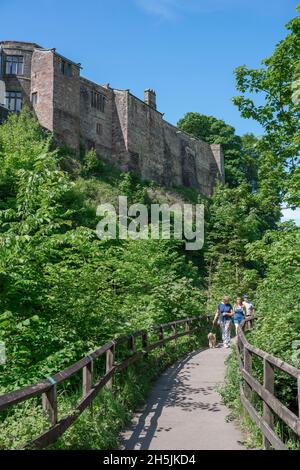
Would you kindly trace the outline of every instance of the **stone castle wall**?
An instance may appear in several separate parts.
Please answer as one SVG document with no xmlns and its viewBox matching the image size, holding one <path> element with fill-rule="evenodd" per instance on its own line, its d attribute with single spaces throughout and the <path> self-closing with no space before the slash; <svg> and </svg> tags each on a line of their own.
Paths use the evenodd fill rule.
<svg viewBox="0 0 300 470">
<path fill-rule="evenodd" d="M 72 77 L 68 77 L 61 73 L 60 67 L 62 58 L 54 54 L 53 60 L 54 64 L 54 76 L 53 111 L 53 124 L 54 132 L 59 141 L 65 143 L 75 149 L 79 149 L 80 139 L 80 67 L 74 64 L 70 64 L 72 72 Z"/>
<path fill-rule="evenodd" d="M 38 93 L 38 98 L 37 102 L 34 106 L 34 110 L 41 125 L 49 130 L 53 132 L 54 128 L 54 114 L 53 110 L 54 106 L 54 79 L 53 56 L 53 51 L 41 51 L 37 49 L 34 52 L 32 56 L 32 63 L 31 86 L 30 93 Z"/>
<path fill-rule="evenodd" d="M 108 159 L 111 157 L 112 151 L 112 130 L 113 96 L 112 90 L 108 88 L 94 83 L 82 77 L 80 79 L 80 131 L 85 140 L 86 146 L 89 148 L 95 148 L 98 154 Z M 91 92 L 96 92 L 104 96 L 105 96 L 105 107 L 104 112 L 91 106 Z"/>
<path fill-rule="evenodd" d="M 35 44 L 6 41 L 0 43 L 4 52 L 4 62 L 6 55 L 22 55 L 24 59 L 24 73 L 20 75 L 4 76 L 6 91 L 21 91 L 24 104 L 34 110 L 41 125 L 53 132 L 58 142 L 66 144 L 78 151 L 81 143 L 87 148 L 95 148 L 99 156 L 103 157 L 123 170 L 137 172 L 144 180 L 153 180 L 160 184 L 168 186 L 181 185 L 196 188 L 205 195 L 211 194 L 217 180 L 224 180 L 224 167 L 222 151 L 219 145 L 210 145 L 185 133 L 163 119 L 163 114 L 156 110 L 156 96 L 154 90 L 146 89 L 144 102 L 126 90 L 118 90 L 92 82 L 80 75 L 80 66 L 56 53 L 55 49 L 44 49 Z M 103 110 L 93 106 L 91 98 L 93 93 L 100 94 L 105 104 Z M 68 74 L 62 73 L 62 62 L 68 66 Z"/>
<path fill-rule="evenodd" d="M 126 169 L 134 171 L 141 175 L 145 180 L 153 180 L 165 186 L 180 185 L 197 188 L 206 195 L 210 195 L 218 177 L 222 179 L 219 164 L 215 157 L 223 159 L 219 145 L 212 146 L 185 133 L 163 119 L 163 115 L 155 109 L 137 98 L 126 91 L 122 100 L 119 98 L 116 103 L 119 118 L 122 122 L 121 126 L 124 130 L 126 146 L 126 156 L 121 159 Z"/>
</svg>

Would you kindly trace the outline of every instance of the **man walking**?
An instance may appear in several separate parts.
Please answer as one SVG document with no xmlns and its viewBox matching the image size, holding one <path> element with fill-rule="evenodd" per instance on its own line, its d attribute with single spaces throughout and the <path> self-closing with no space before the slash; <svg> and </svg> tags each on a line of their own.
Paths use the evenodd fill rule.
<svg viewBox="0 0 300 470">
<path fill-rule="evenodd" d="M 230 344 L 230 337 L 231 319 L 233 315 L 233 310 L 231 305 L 229 302 L 229 297 L 224 295 L 223 301 L 218 305 L 213 322 L 213 324 L 218 323 L 221 329 L 222 339 L 223 343 L 223 347 L 228 348 Z"/>
<path fill-rule="evenodd" d="M 243 294 L 243 305 L 245 308 L 246 314 L 245 312 L 247 318 L 247 316 L 252 316 L 254 312 L 254 307 L 253 303 L 249 300 L 249 296 L 245 294 L 244 296 Z"/>
<path fill-rule="evenodd" d="M 253 303 L 249 300 L 249 296 L 245 294 L 244 296 L 243 294 L 243 306 L 245 310 L 245 318 L 246 320 L 250 318 L 254 313 L 254 307 Z M 251 330 L 251 319 L 250 321 L 246 321 L 245 330 L 246 331 Z"/>
</svg>

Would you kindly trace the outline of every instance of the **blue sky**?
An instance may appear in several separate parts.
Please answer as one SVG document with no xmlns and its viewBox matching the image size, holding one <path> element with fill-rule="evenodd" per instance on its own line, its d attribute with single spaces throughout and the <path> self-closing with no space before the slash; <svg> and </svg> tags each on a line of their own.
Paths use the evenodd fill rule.
<svg viewBox="0 0 300 470">
<path fill-rule="evenodd" d="M 238 133 L 252 132 L 261 133 L 258 124 L 242 119 L 230 100 L 235 94 L 234 68 L 242 64 L 252 67 L 259 67 L 260 60 L 271 54 L 276 43 L 286 35 L 285 25 L 295 14 L 295 8 L 298 2 L 294 0 L 87 0 L 83 2 L 73 0 L 0 0 L 1 38 L 36 42 L 45 47 L 56 47 L 61 54 L 82 63 L 84 75 L 100 83 L 108 83 L 117 88 L 129 88 L 135 94 L 142 97 L 144 88 L 156 88 L 158 107 L 173 124 L 188 111 L 197 111 L 221 118 L 234 126 Z"/>
<path fill-rule="evenodd" d="M 174 123 L 188 111 L 196 111 L 223 119 L 234 126 L 239 134 L 250 132 L 260 134 L 261 130 L 255 122 L 240 118 L 238 110 L 231 104 L 231 97 L 236 94 L 233 69 L 243 63 L 250 67 L 258 67 L 262 59 L 272 54 L 276 43 L 286 35 L 285 24 L 296 14 L 295 9 L 300 0 L 89 0 L 83 1 L 69 0 L 0 0 L 1 38 L 36 42 L 45 47 L 56 47 L 61 54 L 82 63 L 84 76 L 101 83 L 110 83 L 111 87 L 128 89 L 142 99 L 144 88 L 155 88 L 157 95 L 158 109 L 164 113 L 167 120 Z"/>
</svg>

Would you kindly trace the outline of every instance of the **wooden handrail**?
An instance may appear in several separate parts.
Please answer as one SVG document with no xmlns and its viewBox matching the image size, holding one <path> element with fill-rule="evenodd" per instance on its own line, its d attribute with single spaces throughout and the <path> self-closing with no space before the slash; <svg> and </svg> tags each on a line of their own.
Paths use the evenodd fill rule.
<svg viewBox="0 0 300 470">
<path fill-rule="evenodd" d="M 211 320 L 211 316 L 204 315 L 197 317 L 187 318 L 155 326 L 149 330 L 158 335 L 158 340 L 151 344 L 149 340 L 148 330 L 140 330 L 128 335 L 109 342 L 81 359 L 70 366 L 48 378 L 37 383 L 5 394 L 0 396 L 0 411 L 36 396 L 42 396 L 43 408 L 48 417 L 50 427 L 21 448 L 44 448 L 55 442 L 77 419 L 82 412 L 91 405 L 93 401 L 104 386 L 111 389 L 114 375 L 158 347 L 162 347 L 170 341 L 186 335 L 192 335 L 201 329 L 201 323 L 206 319 L 206 323 Z M 71 414 L 58 420 L 57 411 L 57 385 L 70 378 L 82 369 L 82 388 L 83 394 L 81 399 Z M 93 378 L 93 364 L 102 355 L 106 355 L 106 371 L 103 377 L 94 384 Z M 116 349 L 120 344 L 128 344 L 131 355 L 118 364 L 114 361 Z M 135 338 L 141 338 L 142 349 L 136 351 Z M 165 336 L 165 330 L 172 330 L 171 336 Z M 185 326 L 183 331 L 176 330 L 179 325 Z"/>
<path fill-rule="evenodd" d="M 249 317 L 243 322 L 238 330 L 237 339 L 237 356 L 239 369 L 242 377 L 242 381 L 240 391 L 241 400 L 244 407 L 262 432 L 264 448 L 269 449 L 287 450 L 285 445 L 276 433 L 274 429 L 274 414 L 290 427 L 297 436 L 300 436 L 300 403 L 299 406 L 299 415 L 297 416 L 276 398 L 274 390 L 275 369 L 281 370 L 297 380 L 298 392 L 298 404 L 300 400 L 300 370 L 293 366 L 252 345 L 247 341 L 244 331 L 248 321 L 252 322 L 254 317 Z M 257 379 L 252 376 L 252 361 L 253 355 L 258 357 L 263 360 L 263 384 L 259 383 Z M 253 404 L 253 393 L 254 391 L 263 402 L 263 417 L 258 413 Z"/>
</svg>

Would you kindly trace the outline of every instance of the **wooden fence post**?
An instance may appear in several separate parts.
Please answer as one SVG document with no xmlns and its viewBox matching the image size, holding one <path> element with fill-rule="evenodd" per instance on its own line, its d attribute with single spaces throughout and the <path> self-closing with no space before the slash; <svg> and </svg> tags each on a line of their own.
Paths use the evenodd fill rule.
<svg viewBox="0 0 300 470">
<path fill-rule="evenodd" d="M 190 321 L 188 319 L 185 323 L 185 332 L 187 333 L 188 339 L 190 346 L 191 348 L 194 341 L 195 342 L 196 342 L 196 338 L 191 335 L 190 330 L 191 329 L 190 325 Z"/>
<path fill-rule="evenodd" d="M 52 378 L 51 378 L 52 387 L 46 392 L 42 394 L 42 403 L 43 409 L 48 416 L 49 421 L 52 426 L 54 426 L 57 422 L 57 389 L 56 384 Z"/>
<path fill-rule="evenodd" d="M 115 355 L 115 346 L 114 344 L 111 348 L 106 351 L 106 373 L 107 373 L 111 370 L 114 365 Z M 108 389 L 112 389 L 113 379 L 111 378 L 106 384 L 106 388 Z"/>
<path fill-rule="evenodd" d="M 274 368 L 272 364 L 271 365 L 265 357 L 264 359 L 264 386 L 270 393 L 274 394 Z M 264 419 L 272 430 L 274 429 L 274 417 L 272 411 L 268 405 L 264 402 L 263 405 L 263 417 Z M 264 447 L 266 450 L 271 449 L 271 445 L 270 443 L 264 435 L 263 440 Z"/>
<path fill-rule="evenodd" d="M 244 346 L 244 367 L 245 371 L 252 375 L 252 355 L 250 351 L 248 350 L 246 346 Z M 245 380 L 244 383 L 244 389 L 245 395 L 248 399 L 250 402 L 252 399 L 252 390 L 248 383 Z"/>
<path fill-rule="evenodd" d="M 147 332 L 143 332 L 142 335 L 142 346 L 143 350 L 146 350 L 148 346 L 148 334 Z M 146 351 L 145 355 L 147 358 L 148 353 Z"/>
<path fill-rule="evenodd" d="M 92 357 L 90 361 L 82 370 L 83 375 L 82 378 L 82 388 L 83 398 L 89 393 L 92 387 L 93 375 L 93 362 Z"/>
<path fill-rule="evenodd" d="M 244 348 L 243 345 L 239 332 L 241 330 L 238 330 L 237 337 L 237 351 L 240 356 Z"/>
<path fill-rule="evenodd" d="M 160 326 L 159 331 L 159 340 L 162 341 L 164 340 L 164 330 L 162 326 Z M 164 345 L 162 343 L 161 347 L 163 348 Z"/>
<path fill-rule="evenodd" d="M 129 347 L 134 354 L 135 348 L 135 339 L 133 335 L 130 335 L 128 342 L 129 346 Z"/>
<path fill-rule="evenodd" d="M 174 323 L 171 325 L 173 336 L 177 336 L 176 335 L 177 332 L 176 323 L 174 325 Z M 176 344 L 176 337 L 175 337 L 174 344 Z"/>
</svg>

